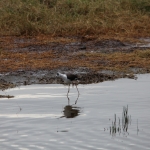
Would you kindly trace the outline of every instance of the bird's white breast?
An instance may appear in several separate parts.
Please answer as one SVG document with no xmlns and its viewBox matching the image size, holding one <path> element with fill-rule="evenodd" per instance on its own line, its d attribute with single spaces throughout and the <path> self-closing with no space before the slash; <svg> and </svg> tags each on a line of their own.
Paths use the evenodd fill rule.
<svg viewBox="0 0 150 150">
<path fill-rule="evenodd" d="M 68 85 L 71 81 L 67 79 L 67 78 L 66 74 L 60 74 L 60 77 L 63 79 L 64 83 L 68 83 Z"/>
</svg>

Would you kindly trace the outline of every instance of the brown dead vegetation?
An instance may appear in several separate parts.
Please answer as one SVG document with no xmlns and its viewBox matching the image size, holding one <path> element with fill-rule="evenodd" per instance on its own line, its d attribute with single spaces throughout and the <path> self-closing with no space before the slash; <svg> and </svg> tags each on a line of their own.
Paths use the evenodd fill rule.
<svg viewBox="0 0 150 150">
<path fill-rule="evenodd" d="M 144 50 L 136 50 L 132 52 L 129 53 L 123 52 L 103 53 L 96 51 L 90 50 L 92 51 L 69 51 L 53 50 L 49 48 L 47 51 L 40 51 L 37 47 L 42 45 L 46 46 L 48 43 L 50 39 L 48 38 L 44 38 L 46 39 L 41 41 L 41 39 L 37 37 L 36 36 L 36 40 L 25 42 L 14 43 L 14 39 L 9 37 L 7 41 L 5 38 L 1 39 L 2 45 L 1 43 L 0 58 L 0 71 L 1 73 L 22 70 L 48 70 L 57 69 L 63 67 L 75 68 L 82 67 L 89 68 L 94 71 L 105 70 L 122 71 L 127 72 L 131 71 L 132 68 L 142 68 L 148 70 L 150 70 L 150 49 Z M 53 39 L 51 37 L 51 41 L 54 41 L 55 45 L 56 44 L 69 43 L 75 40 L 72 39 L 66 38 Z M 30 46 L 31 45 L 35 45 L 37 46 L 34 51 L 30 51 L 30 49 L 29 49 L 25 51 L 19 51 L 14 49 L 18 48 L 22 48 Z"/>
</svg>

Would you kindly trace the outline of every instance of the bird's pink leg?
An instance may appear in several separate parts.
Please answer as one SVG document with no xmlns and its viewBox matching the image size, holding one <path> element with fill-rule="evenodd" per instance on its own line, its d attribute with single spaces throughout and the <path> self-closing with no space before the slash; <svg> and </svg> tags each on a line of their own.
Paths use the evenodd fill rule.
<svg viewBox="0 0 150 150">
<path fill-rule="evenodd" d="M 78 92 L 78 95 L 80 95 L 79 91 L 77 87 L 77 85 L 75 85 Z"/>
<path fill-rule="evenodd" d="M 67 98 L 70 91 L 70 83 L 68 87 Z"/>
</svg>

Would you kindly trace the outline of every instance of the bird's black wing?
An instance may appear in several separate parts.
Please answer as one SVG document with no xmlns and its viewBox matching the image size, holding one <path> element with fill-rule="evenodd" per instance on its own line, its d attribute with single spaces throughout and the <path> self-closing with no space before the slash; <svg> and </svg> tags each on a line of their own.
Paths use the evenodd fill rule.
<svg viewBox="0 0 150 150">
<path fill-rule="evenodd" d="M 74 74 L 68 73 L 67 76 L 68 79 L 72 81 L 79 78 L 78 77 L 78 76 Z"/>
</svg>

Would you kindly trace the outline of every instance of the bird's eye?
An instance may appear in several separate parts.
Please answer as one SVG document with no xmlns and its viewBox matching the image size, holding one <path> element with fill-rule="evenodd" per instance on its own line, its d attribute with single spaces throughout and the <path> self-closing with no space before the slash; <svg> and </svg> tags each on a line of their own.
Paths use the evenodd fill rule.
<svg viewBox="0 0 150 150">
<path fill-rule="evenodd" d="M 56 74 L 59 75 L 59 73 Z"/>
</svg>

